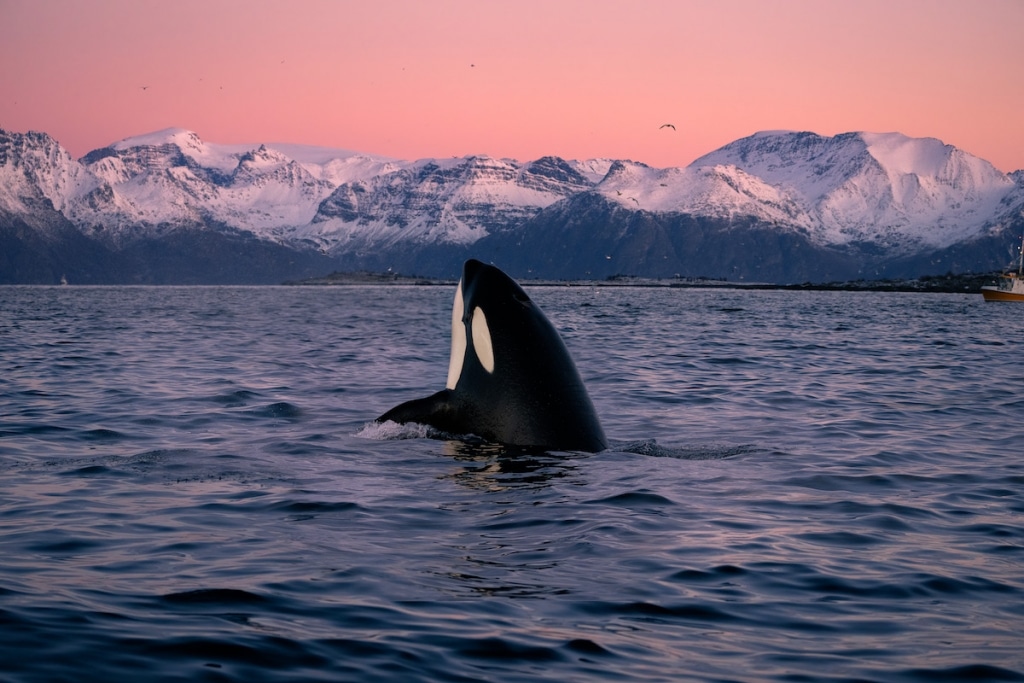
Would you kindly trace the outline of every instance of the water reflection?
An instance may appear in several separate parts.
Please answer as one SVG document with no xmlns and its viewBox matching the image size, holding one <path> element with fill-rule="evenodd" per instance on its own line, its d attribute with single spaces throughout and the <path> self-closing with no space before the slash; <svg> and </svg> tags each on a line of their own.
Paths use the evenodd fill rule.
<svg viewBox="0 0 1024 683">
<path fill-rule="evenodd" d="M 464 466 L 445 476 L 460 484 L 476 490 L 495 492 L 513 489 L 541 489 L 551 486 L 554 481 L 579 475 L 577 462 L 589 455 L 584 453 L 550 452 L 476 440 L 468 441 L 444 441 L 443 453 Z"/>
<path fill-rule="evenodd" d="M 445 506 L 467 516 L 465 528 L 449 545 L 453 563 L 437 574 L 445 579 L 442 589 L 446 594 L 490 597 L 525 598 L 566 594 L 572 590 L 560 569 L 562 562 L 570 558 L 576 545 L 574 538 L 584 520 L 565 507 L 567 500 L 562 484 L 582 485 L 580 465 L 590 454 L 553 452 L 520 448 L 480 441 L 446 441 L 442 451 L 459 466 L 444 477 L 462 486 L 470 500 L 455 500 Z"/>
</svg>

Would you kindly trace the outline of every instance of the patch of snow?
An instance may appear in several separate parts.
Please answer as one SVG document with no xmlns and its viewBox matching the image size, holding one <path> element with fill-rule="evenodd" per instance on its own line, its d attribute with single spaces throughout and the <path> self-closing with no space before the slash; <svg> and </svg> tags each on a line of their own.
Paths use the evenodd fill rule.
<svg viewBox="0 0 1024 683">
<path fill-rule="evenodd" d="M 590 159 L 582 161 L 571 160 L 567 163 L 585 178 L 592 184 L 597 184 L 604 178 L 615 161 L 610 159 Z"/>
<path fill-rule="evenodd" d="M 237 166 L 239 157 L 255 148 L 251 145 L 225 145 L 205 143 L 195 132 L 179 128 L 169 128 L 160 131 L 126 138 L 111 145 L 112 150 L 125 151 L 139 147 L 158 147 L 168 145 L 176 146 L 182 153 L 191 158 L 201 167 L 229 172 Z"/>
<path fill-rule="evenodd" d="M 892 173 L 898 174 L 939 175 L 955 148 L 934 138 L 910 138 L 902 134 L 894 133 L 859 133 L 860 137 L 866 145 L 867 151 L 885 168 Z"/>
</svg>

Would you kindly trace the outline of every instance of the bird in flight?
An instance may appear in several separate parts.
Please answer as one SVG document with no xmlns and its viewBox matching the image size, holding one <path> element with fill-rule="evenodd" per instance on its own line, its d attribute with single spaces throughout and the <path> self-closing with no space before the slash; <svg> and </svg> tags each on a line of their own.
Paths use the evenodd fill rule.
<svg viewBox="0 0 1024 683">
<path fill-rule="evenodd" d="M 676 128 L 673 124 L 669 123 L 667 123 L 662 125 L 659 128 L 659 130 L 668 127 L 672 129 L 675 132 Z"/>
<path fill-rule="evenodd" d="M 142 90 L 147 90 L 149 86 L 140 86 Z"/>
</svg>

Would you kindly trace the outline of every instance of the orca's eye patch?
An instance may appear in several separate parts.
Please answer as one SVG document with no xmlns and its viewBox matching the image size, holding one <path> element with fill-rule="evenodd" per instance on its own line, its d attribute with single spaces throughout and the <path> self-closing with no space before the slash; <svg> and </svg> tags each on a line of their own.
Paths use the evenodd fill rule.
<svg viewBox="0 0 1024 683">
<path fill-rule="evenodd" d="M 473 347 L 478 359 L 485 370 L 489 373 L 493 373 L 494 369 L 494 352 L 490 333 L 484 312 L 481 308 L 475 307 L 472 313 L 471 331 L 473 342 Z"/>
</svg>

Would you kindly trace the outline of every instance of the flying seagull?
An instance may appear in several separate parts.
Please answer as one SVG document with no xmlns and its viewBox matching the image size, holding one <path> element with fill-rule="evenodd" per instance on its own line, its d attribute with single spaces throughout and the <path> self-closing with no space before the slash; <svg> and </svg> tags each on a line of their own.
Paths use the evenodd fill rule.
<svg viewBox="0 0 1024 683">
<path fill-rule="evenodd" d="M 672 128 L 673 132 L 674 130 L 675 132 L 676 128 L 673 124 L 669 123 L 668 123 L 661 125 L 659 128 L 659 130 L 667 127 Z"/>
</svg>

